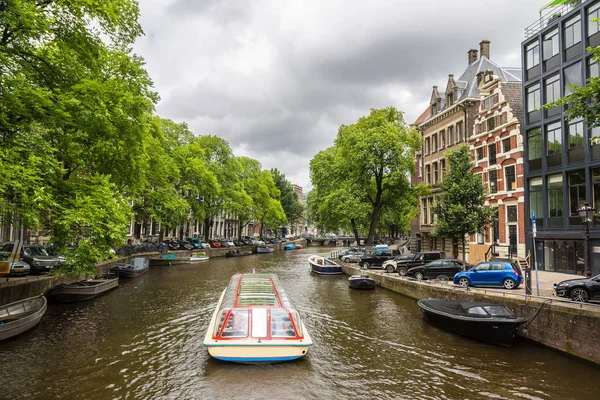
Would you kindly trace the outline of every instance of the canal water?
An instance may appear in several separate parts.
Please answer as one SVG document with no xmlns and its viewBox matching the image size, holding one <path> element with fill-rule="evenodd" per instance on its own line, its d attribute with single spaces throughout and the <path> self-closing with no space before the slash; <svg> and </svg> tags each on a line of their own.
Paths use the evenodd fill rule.
<svg viewBox="0 0 600 400">
<path fill-rule="evenodd" d="M 95 300 L 77 304 L 51 304 L 38 327 L 22 336 L 0 343 L 0 399 L 374 399 L 597 399 L 600 392 L 600 369 L 523 340 L 513 348 L 504 348 L 477 342 L 444 332 L 423 320 L 415 301 L 381 288 L 366 292 L 349 290 L 346 276 L 316 276 L 308 272 L 307 258 L 315 249 L 304 250 L 234 258 L 216 258 L 204 263 L 167 267 L 152 267 L 149 273 L 134 280 L 121 282 L 119 288 Z M 253 268 L 263 273 L 276 273 L 301 314 L 315 344 L 302 360 L 270 365 L 238 365 L 212 359 L 201 344 L 216 302 L 232 274 L 249 271 Z M 328 254 L 331 249 L 318 248 L 317 253 Z"/>
</svg>

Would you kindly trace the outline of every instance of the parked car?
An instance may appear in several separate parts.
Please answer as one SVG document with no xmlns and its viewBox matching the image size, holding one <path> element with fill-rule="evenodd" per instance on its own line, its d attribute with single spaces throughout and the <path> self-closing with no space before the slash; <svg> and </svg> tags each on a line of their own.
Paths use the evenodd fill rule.
<svg viewBox="0 0 600 400">
<path fill-rule="evenodd" d="M 197 238 L 189 238 L 190 237 L 186 238 L 187 243 L 188 242 L 195 248 L 203 248 L 203 245 L 201 241 Z"/>
<path fill-rule="evenodd" d="M 31 269 L 28 263 L 20 259 L 19 259 L 12 262 L 11 264 L 9 276 L 21 276 L 28 275 Z M 0 261 L 9 261 L 9 257 L 11 253 L 10 251 L 0 251 Z"/>
<path fill-rule="evenodd" d="M 357 247 L 350 247 L 352 248 L 341 250 L 338 254 L 338 259 L 342 260 L 343 256 L 349 254 L 359 253 L 363 253 L 365 252 Z"/>
<path fill-rule="evenodd" d="M 522 283 L 523 279 L 522 272 L 516 263 L 509 261 L 485 261 L 478 264 L 474 267 L 467 271 L 460 272 L 455 275 L 453 279 L 454 283 L 464 287 L 471 286 L 501 286 L 507 289 L 515 289 Z"/>
<path fill-rule="evenodd" d="M 554 284 L 555 288 L 556 296 L 569 298 L 572 300 L 582 302 L 586 302 L 592 299 L 600 299 L 600 274 L 590 278 L 582 278 L 563 281 L 557 284 Z"/>
<path fill-rule="evenodd" d="M 178 241 L 179 249 L 182 250 L 192 250 L 196 247 L 193 244 L 187 241 Z"/>
<path fill-rule="evenodd" d="M 460 260 L 454 259 L 439 259 L 417 267 L 410 268 L 407 272 L 407 276 L 414 277 L 419 280 L 426 279 L 435 279 L 441 277 L 446 277 L 446 279 L 453 278 L 455 274 L 469 269 L 472 265 L 467 264 Z"/>
<path fill-rule="evenodd" d="M 411 260 L 415 257 L 414 256 L 413 254 L 402 254 L 384 262 L 382 266 L 386 271 L 386 272 L 390 273 L 397 272 L 397 268 L 398 262 L 402 262 L 404 261 Z"/>
<path fill-rule="evenodd" d="M 233 239 L 225 239 L 226 244 L 227 242 L 228 247 L 235 247 L 236 245 Z"/>
<path fill-rule="evenodd" d="M 445 252 L 441 251 L 429 251 L 427 252 L 419 252 L 414 254 L 412 258 L 405 260 L 398 261 L 396 269 L 400 276 L 406 276 L 407 271 L 411 268 L 423 265 L 435 260 L 440 259 L 445 259 L 446 257 Z"/>
<path fill-rule="evenodd" d="M 252 239 L 252 245 L 265 245 L 265 242 L 263 240 L 257 239 Z"/>
<path fill-rule="evenodd" d="M 39 245 L 23 244 L 21 251 L 21 259 L 30 265 L 30 273 L 35 274 L 50 272 L 52 268 L 59 265 L 61 261 L 57 256 L 52 256 L 48 254 L 44 246 Z M 10 253 L 13 251 L 14 243 L 8 242 L 3 245 L 0 251 L 8 252 Z"/>
<path fill-rule="evenodd" d="M 222 246 L 220 242 L 216 240 L 212 240 L 212 239 L 208 241 L 211 247 L 214 248 L 221 248 Z"/>
<path fill-rule="evenodd" d="M 203 248 L 207 249 L 211 248 L 210 242 L 202 240 L 204 241 L 201 241 L 201 243 L 203 247 Z"/>
<path fill-rule="evenodd" d="M 364 253 L 361 251 L 357 251 L 355 252 L 348 253 L 338 258 L 344 262 L 349 263 L 359 263 L 364 256 Z"/>
<path fill-rule="evenodd" d="M 392 259 L 394 256 L 391 251 L 385 250 L 377 250 L 372 254 L 363 256 L 359 262 L 362 269 L 377 268 L 382 268 L 383 263 L 388 260 Z"/>
</svg>

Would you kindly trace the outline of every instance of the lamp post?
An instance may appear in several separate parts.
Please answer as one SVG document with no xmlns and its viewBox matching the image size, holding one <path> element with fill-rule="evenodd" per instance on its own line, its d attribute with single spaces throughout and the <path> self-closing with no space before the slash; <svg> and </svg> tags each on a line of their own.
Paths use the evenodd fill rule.
<svg viewBox="0 0 600 400">
<path fill-rule="evenodd" d="M 585 233 L 586 259 L 586 275 L 589 279 L 592 276 L 591 265 L 590 235 L 590 225 L 593 225 L 594 219 L 594 215 L 596 211 L 596 208 L 591 207 L 588 202 L 585 202 L 583 206 L 576 210 L 584 223 L 586 228 Z"/>
</svg>

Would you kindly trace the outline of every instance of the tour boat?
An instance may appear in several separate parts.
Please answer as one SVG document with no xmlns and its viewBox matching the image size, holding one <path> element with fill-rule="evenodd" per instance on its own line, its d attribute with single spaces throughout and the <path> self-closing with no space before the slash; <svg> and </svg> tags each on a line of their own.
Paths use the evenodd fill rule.
<svg viewBox="0 0 600 400">
<path fill-rule="evenodd" d="M 348 278 L 349 287 L 354 289 L 358 289 L 367 290 L 375 289 L 377 282 L 373 279 L 367 276 L 357 275 L 353 275 Z"/>
<path fill-rule="evenodd" d="M 315 273 L 325 275 L 339 275 L 344 273 L 343 269 L 340 265 L 329 259 L 321 256 L 316 255 L 312 255 L 308 258 L 309 264 L 309 270 Z"/>
<path fill-rule="evenodd" d="M 515 339 L 517 331 L 520 325 L 527 321 L 523 318 L 515 316 L 506 306 L 496 304 L 477 302 L 469 302 L 457 300 L 433 299 L 422 299 L 418 304 L 426 318 L 435 324 L 448 331 L 477 340 L 505 346 L 511 346 Z"/>
<path fill-rule="evenodd" d="M 231 278 L 227 287 L 221 295 L 205 336 L 204 343 L 212 357 L 221 360 L 242 363 L 269 363 L 287 361 L 300 358 L 305 355 L 312 344 L 312 339 L 275 274 L 236 274 Z"/>
<path fill-rule="evenodd" d="M 198 262 L 205 261 L 209 260 L 209 256 L 204 252 L 193 252 L 190 257 L 190 262 Z"/>
</svg>

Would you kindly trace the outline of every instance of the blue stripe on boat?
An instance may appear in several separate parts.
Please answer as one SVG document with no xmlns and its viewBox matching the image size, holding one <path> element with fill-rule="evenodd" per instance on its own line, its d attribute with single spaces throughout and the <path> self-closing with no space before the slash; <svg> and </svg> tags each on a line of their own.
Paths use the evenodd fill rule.
<svg viewBox="0 0 600 400">
<path fill-rule="evenodd" d="M 279 357 L 257 358 L 231 357 L 214 357 L 223 361 L 250 363 L 264 362 L 266 363 L 273 362 L 288 361 L 297 359 L 303 356 L 289 356 L 287 357 Z"/>
</svg>

